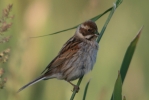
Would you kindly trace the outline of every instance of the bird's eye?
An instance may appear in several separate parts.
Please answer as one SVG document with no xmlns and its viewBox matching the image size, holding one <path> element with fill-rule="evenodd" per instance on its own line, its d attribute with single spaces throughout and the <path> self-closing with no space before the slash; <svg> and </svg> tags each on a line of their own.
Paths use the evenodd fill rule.
<svg viewBox="0 0 149 100">
<path fill-rule="evenodd" d="M 88 32 L 92 32 L 92 30 L 90 29 L 88 29 Z"/>
</svg>

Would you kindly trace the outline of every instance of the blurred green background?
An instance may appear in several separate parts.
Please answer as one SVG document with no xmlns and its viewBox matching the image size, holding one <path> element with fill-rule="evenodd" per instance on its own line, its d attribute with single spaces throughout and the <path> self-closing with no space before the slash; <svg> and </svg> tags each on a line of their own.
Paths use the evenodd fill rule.
<svg viewBox="0 0 149 100">
<path fill-rule="evenodd" d="M 74 34 L 75 30 L 65 32 L 55 35 L 39 38 L 33 39 L 29 39 L 29 37 L 34 36 L 43 35 L 69 28 L 87 20 L 103 12 L 113 5 L 114 0 L 57 0 L 0 0 L 0 14 L 4 8 L 9 4 L 13 4 L 13 8 L 11 14 L 15 15 L 12 26 L 6 34 L 12 36 L 9 43 L 1 44 L 0 49 L 1 51 L 9 47 L 12 49 L 10 55 L 8 63 L 0 64 L 5 70 L 5 75 L 8 80 L 6 84 L 4 89 L 0 90 L 0 100 L 69 100 L 72 93 L 72 87 L 69 83 L 55 79 L 40 82 L 30 87 L 29 87 L 17 94 L 16 93 L 17 90 L 24 85 L 40 75 L 40 74 L 49 63 L 57 54 L 61 48 L 64 43 Z M 128 46 L 142 25 L 145 25 L 135 52 L 127 75 L 123 87 L 123 95 L 126 96 L 127 100 L 149 100 L 149 77 L 148 79 L 149 73 L 149 46 L 146 45 L 149 43 L 149 20 L 148 22 L 149 14 L 148 8 L 149 0 L 124 0 L 122 4 L 119 6 L 111 20 L 105 33 L 100 43 L 100 49 L 99 49 L 97 61 L 92 72 L 91 72 L 85 76 L 81 84 L 79 93 L 76 95 L 75 100 L 81 100 L 83 96 L 83 91 L 87 82 L 91 77 L 91 82 L 89 88 L 87 96 L 87 100 L 110 100 L 111 95 L 113 91 L 115 81 L 126 50 Z M 96 22 L 98 26 L 98 30 L 100 31 L 108 15 L 107 14 Z M 76 83 L 77 81 L 72 82 Z"/>
</svg>

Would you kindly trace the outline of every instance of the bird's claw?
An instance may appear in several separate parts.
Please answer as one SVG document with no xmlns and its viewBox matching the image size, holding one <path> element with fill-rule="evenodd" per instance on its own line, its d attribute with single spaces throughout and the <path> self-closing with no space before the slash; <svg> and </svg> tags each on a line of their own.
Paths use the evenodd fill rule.
<svg viewBox="0 0 149 100">
<path fill-rule="evenodd" d="M 78 93 L 80 88 L 78 87 L 80 86 L 75 85 L 72 92 L 76 91 L 76 93 Z"/>
</svg>

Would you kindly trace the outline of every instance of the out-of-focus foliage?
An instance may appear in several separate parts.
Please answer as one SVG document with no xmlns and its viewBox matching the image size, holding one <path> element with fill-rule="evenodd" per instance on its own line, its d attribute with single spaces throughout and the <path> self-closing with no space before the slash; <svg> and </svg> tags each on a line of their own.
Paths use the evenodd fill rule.
<svg viewBox="0 0 149 100">
<path fill-rule="evenodd" d="M 8 7 L 2 10 L 2 14 L 0 18 L 0 35 L 2 36 L 4 34 L 4 32 L 6 32 L 11 27 L 12 23 L 9 23 L 7 22 L 8 19 L 12 19 L 13 18 L 13 16 L 10 16 L 9 12 L 10 13 L 11 10 L 12 9 L 12 5 L 8 5 Z M 8 36 L 7 39 L 5 39 L 6 41 L 8 41 Z M 3 40 L 4 40 L 4 39 Z"/>
<path fill-rule="evenodd" d="M 12 8 L 12 4 L 8 5 L 4 10 L 3 8 L 2 13 L 0 17 L 0 43 L 5 43 L 9 41 L 10 37 L 11 36 L 5 36 L 4 32 L 5 34 L 10 27 L 11 27 L 12 23 L 9 23 L 8 20 L 13 18 L 14 17 L 10 15 L 10 12 Z M 8 60 L 8 56 L 10 52 L 10 48 L 8 48 L 5 50 L 0 52 L 0 63 L 3 63 L 7 61 Z M 3 89 L 5 84 L 7 80 L 8 79 L 4 77 L 4 68 L 3 70 L 2 66 L 0 66 L 0 89 Z"/>
<path fill-rule="evenodd" d="M 9 47 L 11 48 L 11 54 L 9 58 L 8 63 L 1 64 L 1 66 L 4 66 L 8 80 L 9 80 L 2 91 L 0 91 L 0 99 L 5 100 L 61 100 L 69 100 L 72 93 L 72 86 L 67 83 L 67 82 L 54 79 L 40 82 L 26 89 L 18 94 L 15 93 L 19 88 L 40 75 L 42 71 L 57 54 L 61 48 L 64 43 L 74 34 L 75 30 L 68 31 L 61 34 L 54 35 L 41 38 L 31 39 L 27 39 L 30 37 L 42 35 L 55 32 L 64 29 L 74 26 L 101 13 L 111 6 L 116 1 L 110 0 L 64 0 L 60 1 L 54 0 L 12 0 L 14 1 L 6 0 L 0 0 L 0 9 L 5 8 L 8 4 L 13 3 L 13 8 L 11 13 L 15 15 L 15 17 L 13 20 L 13 24 L 9 30 L 5 35 L 12 36 L 8 43 L 1 44 L 0 51 L 2 51 Z M 113 91 L 113 87 L 117 76 L 117 70 L 119 70 L 126 49 L 140 27 L 143 25 L 145 26 L 142 35 L 138 44 L 135 52 L 125 81 L 123 87 L 123 93 L 126 97 L 127 100 L 148 100 L 149 98 L 148 94 L 149 90 L 149 81 L 148 77 L 149 65 L 148 58 L 149 60 L 149 48 L 146 43 L 149 43 L 149 29 L 146 27 L 149 27 L 149 22 L 147 21 L 149 17 L 148 8 L 149 1 L 124 0 L 122 4 L 116 11 L 109 24 L 101 41 L 100 42 L 100 46 L 98 54 L 97 61 L 91 73 L 87 74 L 84 78 L 81 84 L 79 94 L 78 92 L 76 96 L 76 100 L 81 100 L 84 90 L 85 85 L 90 77 L 92 77 L 92 81 L 90 84 L 87 100 L 109 100 Z M 107 15 L 96 22 L 98 26 L 98 30 L 100 31 L 107 17 Z"/>
<path fill-rule="evenodd" d="M 4 71 L 4 69 L 2 68 L 0 68 L 0 89 L 3 89 L 5 84 L 7 80 L 8 79 L 3 77 Z"/>
<path fill-rule="evenodd" d="M 9 54 L 10 50 L 9 48 L 5 50 L 0 53 L 0 62 L 4 62 L 3 63 L 7 61 L 8 59 Z"/>
</svg>

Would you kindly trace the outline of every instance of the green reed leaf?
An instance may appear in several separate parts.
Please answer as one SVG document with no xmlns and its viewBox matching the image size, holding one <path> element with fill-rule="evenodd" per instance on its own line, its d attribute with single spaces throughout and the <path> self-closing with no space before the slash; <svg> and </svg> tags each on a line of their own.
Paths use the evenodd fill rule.
<svg viewBox="0 0 149 100">
<path fill-rule="evenodd" d="M 123 60 L 120 71 L 122 80 L 122 84 L 123 83 L 128 70 L 130 63 L 134 53 L 135 49 L 137 45 L 137 43 L 138 41 L 143 28 L 142 26 L 141 28 L 134 39 L 133 40 L 130 44 L 129 47 L 128 47 Z"/>
<path fill-rule="evenodd" d="M 90 81 L 91 80 L 89 80 L 86 85 L 84 92 L 83 99 L 84 100 L 86 99 L 86 96 L 88 88 Z"/>
<path fill-rule="evenodd" d="M 130 63 L 134 53 L 136 47 L 139 39 L 140 37 L 141 31 L 142 33 L 143 25 L 141 28 L 134 39 L 132 41 L 127 49 L 127 50 L 124 57 L 121 67 L 120 72 L 122 81 L 122 85 L 124 81 L 129 67 Z M 112 94 L 111 100 L 115 100 L 113 98 L 113 96 Z"/>
<path fill-rule="evenodd" d="M 113 100 L 122 100 L 122 82 L 120 72 L 118 73 L 118 77 L 115 83 L 113 95 Z"/>
</svg>

